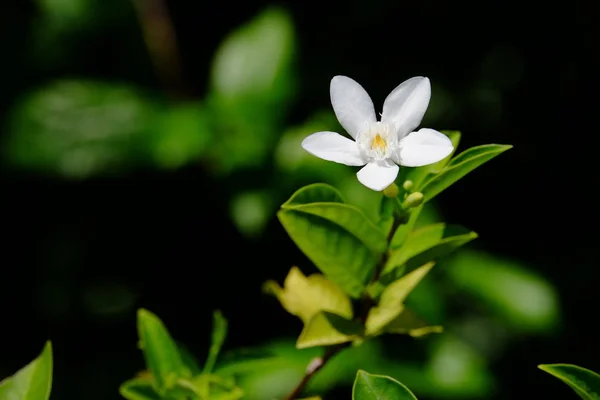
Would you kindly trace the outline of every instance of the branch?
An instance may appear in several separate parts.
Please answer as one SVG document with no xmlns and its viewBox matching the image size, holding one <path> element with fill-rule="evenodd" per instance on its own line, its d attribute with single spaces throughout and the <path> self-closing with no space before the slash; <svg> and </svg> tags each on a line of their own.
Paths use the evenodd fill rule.
<svg viewBox="0 0 600 400">
<path fill-rule="evenodd" d="M 144 39 L 157 74 L 166 92 L 171 96 L 177 99 L 183 99 L 187 98 L 183 77 L 182 63 L 177 44 L 176 36 L 169 12 L 164 0 L 133 0 L 134 5 L 140 22 Z"/>
<path fill-rule="evenodd" d="M 303 390 L 310 380 L 320 369 L 324 367 L 329 360 L 338 353 L 349 345 L 348 343 L 338 345 L 329 347 L 323 357 L 317 357 L 311 360 L 301 381 L 300 381 L 289 395 L 285 397 L 285 400 L 294 400 Z"/>
</svg>

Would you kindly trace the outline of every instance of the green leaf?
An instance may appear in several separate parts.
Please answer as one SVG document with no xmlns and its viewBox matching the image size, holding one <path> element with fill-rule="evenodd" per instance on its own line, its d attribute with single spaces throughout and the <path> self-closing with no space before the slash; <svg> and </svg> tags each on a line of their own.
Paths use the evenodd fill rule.
<svg viewBox="0 0 600 400">
<path fill-rule="evenodd" d="M 356 207 L 331 200 L 340 200 L 333 190 L 325 185 L 310 185 L 299 190 L 285 203 L 277 214 L 280 221 L 292 239 L 313 263 L 330 279 L 353 297 L 358 298 L 364 290 L 373 273 L 374 269 L 380 258 L 387 248 L 386 236 Z M 316 198 L 330 197 L 328 202 L 314 202 Z"/>
<path fill-rule="evenodd" d="M 442 171 L 426 180 L 421 191 L 425 197 L 426 202 L 431 200 L 438 194 L 478 167 L 502 153 L 513 147 L 510 145 L 505 145 L 492 144 L 473 147 L 463 152 L 450 161 Z"/>
<path fill-rule="evenodd" d="M 199 159 L 209 147 L 212 137 L 209 112 L 204 105 L 194 102 L 174 105 L 162 110 L 149 133 L 147 147 L 155 164 L 160 167 L 170 169 L 178 168 Z"/>
<path fill-rule="evenodd" d="M 6 145 L 2 148 L 8 161 L 17 166 L 27 169 L 77 179 L 118 171 L 126 171 L 147 162 L 146 141 L 158 108 L 136 89 L 128 86 L 85 80 L 58 80 L 27 94 L 17 103 L 11 116 Z"/>
<path fill-rule="evenodd" d="M 212 90 L 218 95 L 227 99 L 268 98 L 272 101 L 281 100 L 288 96 L 293 84 L 290 73 L 295 44 L 294 29 L 291 18 L 288 13 L 281 9 L 271 8 L 262 12 L 251 21 L 238 28 L 227 37 L 220 46 L 215 55 L 212 66 L 211 81 Z"/>
<path fill-rule="evenodd" d="M 218 310 L 213 313 L 213 326 L 211 344 L 206 362 L 202 373 L 209 373 L 213 370 L 217 360 L 217 358 L 227 335 L 228 325 L 227 321 L 220 310 Z"/>
<path fill-rule="evenodd" d="M 311 203 L 307 204 L 290 206 L 283 204 L 281 213 L 292 213 L 306 215 L 309 219 L 314 216 L 337 225 L 343 230 L 350 234 L 357 239 L 373 253 L 381 255 L 386 250 L 387 246 L 386 238 L 382 231 L 377 228 L 371 221 L 367 219 L 359 209 L 351 205 L 339 203 Z"/>
<path fill-rule="evenodd" d="M 332 282 L 320 274 L 313 274 L 307 277 L 296 267 L 292 267 L 289 272 L 284 282 L 284 286 L 282 289 L 275 281 L 269 281 L 265 283 L 264 290 L 275 295 L 279 300 L 284 308 L 290 313 L 299 317 L 305 324 L 309 322 L 314 315 L 320 311 L 327 311 L 349 319 L 353 318 L 353 313 L 351 301 L 344 291 Z"/>
<path fill-rule="evenodd" d="M 35 359 L 12 376 L 0 382 L 0 399 L 5 400 L 48 400 L 50 396 L 52 385 L 53 361 L 51 344 L 48 340 L 41 354 Z"/>
<path fill-rule="evenodd" d="M 341 316 L 323 311 L 314 315 L 308 323 L 304 327 L 297 341 L 296 346 L 299 350 L 310 347 L 331 345 L 345 343 L 359 338 L 362 333 L 362 327 L 358 321 L 347 319 Z"/>
<path fill-rule="evenodd" d="M 124 398 L 128 400 L 161 400 L 162 398 L 155 390 L 152 384 L 152 380 L 145 378 L 135 378 L 125 382 L 120 386 L 119 391 Z"/>
<path fill-rule="evenodd" d="M 508 327 L 521 332 L 537 332 L 541 333 L 552 331 L 560 321 L 559 300 L 557 291 L 546 279 L 520 263 L 514 260 L 507 259 L 482 252 L 469 250 L 463 250 L 447 261 L 444 269 L 451 283 L 461 292 L 483 303 L 491 313 L 495 313 Z M 519 292 L 519 296 L 514 295 Z"/>
<path fill-rule="evenodd" d="M 430 356 L 426 371 L 429 384 L 434 387 L 437 393 L 433 397 L 439 397 L 443 395 L 447 398 L 451 396 L 455 398 L 491 398 L 494 385 L 494 376 L 486 365 L 487 361 L 478 349 L 474 348 L 473 343 L 462 340 L 449 332 L 443 335 L 435 336 L 429 343 L 429 350 Z"/>
<path fill-rule="evenodd" d="M 282 208 L 308 204 L 311 203 L 344 203 L 343 199 L 340 193 L 337 189 L 330 185 L 322 183 L 315 183 L 303 187 L 295 192 L 282 206 Z"/>
<path fill-rule="evenodd" d="M 414 394 L 404 385 L 392 378 L 387 376 L 370 374 L 360 369 L 357 373 L 352 392 L 352 400 L 416 400 Z"/>
<path fill-rule="evenodd" d="M 294 59 L 295 46 L 294 27 L 289 13 L 279 8 L 273 7 L 267 9 L 229 35 L 218 48 L 211 67 L 210 90 L 207 99 L 213 121 L 213 135 L 220 139 L 213 142 L 210 151 L 211 170 L 217 174 L 227 174 L 236 169 L 259 167 L 271 157 L 283 126 L 289 104 L 296 87 L 296 75 Z"/>
<path fill-rule="evenodd" d="M 365 325 L 367 335 L 373 335 L 377 334 L 388 324 L 396 318 L 404 311 L 404 300 L 435 264 L 431 262 L 418 268 L 392 283 L 385 288 L 382 293 L 378 305 L 370 309 Z"/>
<path fill-rule="evenodd" d="M 163 323 L 157 316 L 145 309 L 140 309 L 138 312 L 138 333 L 140 341 L 140 345 L 144 353 L 147 367 L 150 371 L 154 379 L 155 388 L 159 394 L 164 394 L 166 390 L 173 387 L 177 379 L 188 374 L 180 355 L 177 347 Z"/>
<path fill-rule="evenodd" d="M 429 261 L 436 261 L 445 256 L 478 237 L 476 233 L 457 225 L 447 225 L 443 223 L 439 223 L 423 227 L 410 233 L 401 247 L 392 253 L 385 266 L 383 273 L 386 274 L 392 271 L 399 266 L 406 265 L 406 270 L 409 271 Z"/>
<path fill-rule="evenodd" d="M 585 368 L 569 364 L 543 364 L 537 366 L 542 370 L 554 376 L 562 381 L 572 388 L 582 399 L 589 400 L 596 400 L 600 399 L 600 375 Z"/>
</svg>

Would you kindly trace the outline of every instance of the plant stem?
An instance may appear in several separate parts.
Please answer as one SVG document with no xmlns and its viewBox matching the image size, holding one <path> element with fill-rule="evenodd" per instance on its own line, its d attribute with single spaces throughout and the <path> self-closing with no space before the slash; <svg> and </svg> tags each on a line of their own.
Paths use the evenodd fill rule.
<svg viewBox="0 0 600 400">
<path fill-rule="evenodd" d="M 175 99 L 182 100 L 186 98 L 182 65 L 177 44 L 176 36 L 169 12 L 164 0 L 133 0 L 144 38 L 151 59 L 154 65 L 157 74 L 166 92 Z"/>
<path fill-rule="evenodd" d="M 304 389 L 311 379 L 319 370 L 325 366 L 328 361 L 341 351 L 350 346 L 350 342 L 332 346 L 327 349 L 323 357 L 317 357 L 310 362 L 302 379 L 290 393 L 283 400 L 294 400 Z M 359 319 L 363 326 L 366 321 L 369 311 L 374 304 L 374 300 L 368 294 L 362 298 L 362 305 L 363 311 Z M 388 258 L 387 250 L 382 256 L 377 265 L 371 282 L 375 282 L 379 279 Z M 407 222 L 407 218 L 402 218 L 395 216 L 392 227 L 388 235 L 387 240 L 389 246 L 394 235 L 399 226 Z"/>
<path fill-rule="evenodd" d="M 319 357 L 315 358 L 310 362 L 302 379 L 290 393 L 285 398 L 285 400 L 294 400 L 303 390 L 313 376 L 322 368 L 323 368 L 330 359 L 342 350 L 349 346 L 349 343 L 343 343 L 343 344 L 332 346 L 327 349 L 323 357 Z"/>
</svg>

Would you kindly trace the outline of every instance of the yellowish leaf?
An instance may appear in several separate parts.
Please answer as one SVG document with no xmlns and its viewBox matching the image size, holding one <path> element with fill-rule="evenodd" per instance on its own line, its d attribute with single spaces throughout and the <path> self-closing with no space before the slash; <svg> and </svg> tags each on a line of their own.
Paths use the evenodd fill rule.
<svg viewBox="0 0 600 400">
<path fill-rule="evenodd" d="M 387 307 L 377 306 L 370 309 L 367 319 L 365 323 L 365 334 L 368 336 L 375 335 L 381 331 L 385 326 L 391 322 L 400 315 L 404 308 L 403 304 L 396 307 L 391 306 Z"/>
<path fill-rule="evenodd" d="M 318 312 L 305 325 L 297 341 L 296 346 L 299 349 L 311 347 L 333 345 L 352 341 L 360 337 L 362 330 L 360 323 L 354 320 L 350 320 L 335 314 L 324 312 Z"/>
<path fill-rule="evenodd" d="M 379 305 L 382 307 L 395 307 L 402 305 L 408 295 L 433 267 L 435 263 L 434 262 L 430 262 L 412 271 L 388 285 L 381 295 Z"/>
<path fill-rule="evenodd" d="M 421 337 L 433 333 L 440 333 L 444 330 L 442 326 L 430 325 L 421 319 L 408 309 L 404 309 L 400 315 L 399 315 L 385 327 L 385 332 L 390 333 L 403 334 L 407 334 L 413 337 Z"/>
<path fill-rule="evenodd" d="M 264 286 L 264 290 L 275 295 L 286 310 L 290 313 L 299 317 L 306 324 L 310 321 L 312 317 L 320 311 L 326 311 L 350 319 L 353 317 L 352 305 L 348 296 L 335 284 L 320 274 L 312 274 L 307 277 L 296 267 L 292 267 L 289 272 L 284 282 L 283 288 L 273 281 L 266 282 Z"/>
<path fill-rule="evenodd" d="M 405 299 L 416 286 L 434 266 L 434 262 L 430 262 L 412 271 L 396 281 L 387 286 L 383 291 L 380 298 L 378 306 L 371 308 L 365 323 L 365 334 L 370 336 L 382 333 L 385 327 L 393 321 L 401 316 L 405 310 L 404 303 Z M 410 330 L 404 333 L 409 333 Z"/>
</svg>

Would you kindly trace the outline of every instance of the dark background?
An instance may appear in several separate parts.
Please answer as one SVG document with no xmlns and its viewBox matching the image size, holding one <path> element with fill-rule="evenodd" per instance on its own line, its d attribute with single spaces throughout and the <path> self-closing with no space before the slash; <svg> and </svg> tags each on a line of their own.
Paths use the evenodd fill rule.
<svg viewBox="0 0 600 400">
<path fill-rule="evenodd" d="M 474 246 L 524 261 L 555 285 L 561 298 L 563 329 L 545 338 L 526 336 L 513 342 L 492 368 L 501 383 L 492 398 L 545 398 L 558 393 L 573 397 L 568 390 L 536 369 L 538 363 L 569 362 L 600 371 L 600 358 L 594 325 L 600 298 L 597 291 L 597 162 L 595 116 L 597 104 L 590 81 L 597 68 L 598 15 L 589 1 L 531 4 L 520 1 L 481 2 L 472 4 L 431 0 L 416 2 L 373 1 L 279 2 L 291 13 L 297 28 L 299 89 L 288 121 L 297 123 L 316 107 L 329 108 L 328 85 L 332 75 L 343 74 L 358 80 L 378 103 L 394 86 L 410 76 L 425 75 L 431 79 L 435 99 L 437 82 L 464 100 L 452 103 L 442 118 L 443 126 L 463 131 L 462 148 L 485 143 L 510 143 L 515 148 L 472 174 L 441 195 L 437 204 L 447 220 L 468 226 L 481 235 Z M 288 267 L 303 258 L 273 216 L 260 240 L 250 241 L 241 236 L 226 213 L 229 188 L 198 165 L 190 165 L 171 172 L 142 167 L 125 174 L 74 181 L 23 170 L 5 163 L 2 173 L 2 249 L 0 253 L 0 301 L 3 311 L 0 326 L 0 378 L 10 374 L 35 356 L 46 339 L 54 341 L 56 381 L 53 398 L 117 398 L 116 387 L 143 367 L 136 345 L 135 308 L 144 306 L 160 316 L 175 336 L 200 355 L 207 348 L 212 310 L 220 307 L 231 322 L 227 348 L 251 345 L 276 337 L 297 335 L 300 324 L 284 315 L 275 301 L 260 294 L 261 283 L 270 278 L 282 280 Z M 125 7 L 105 24 L 65 41 L 64 56 L 40 67 L 31 49 L 31 33 L 39 17 L 39 6 L 27 1 L 11 1 L 0 4 L 0 43 L 2 47 L 0 117 L 6 123 L 11 105 L 27 90 L 54 77 L 82 76 L 136 83 L 153 92 L 162 90 L 141 36 L 133 7 Z M 202 2 L 181 0 L 168 2 L 180 47 L 184 69 L 184 91 L 192 98 L 206 91 L 206 78 L 213 53 L 224 35 L 259 11 L 270 2 Z M 95 290 L 115 294 L 114 282 L 135 293 L 130 309 L 106 316 L 88 313 L 85 293 Z M 116 0 L 96 10 L 102 16 Z"/>
</svg>

